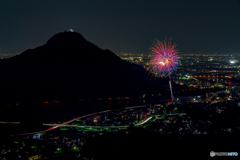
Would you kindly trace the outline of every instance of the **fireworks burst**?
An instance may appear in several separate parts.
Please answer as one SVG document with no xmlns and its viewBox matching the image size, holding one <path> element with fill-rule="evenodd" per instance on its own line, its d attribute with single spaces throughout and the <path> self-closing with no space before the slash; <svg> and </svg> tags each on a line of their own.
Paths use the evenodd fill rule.
<svg viewBox="0 0 240 160">
<path fill-rule="evenodd" d="M 171 41 L 167 41 L 167 38 L 163 43 L 158 41 L 157 38 L 155 43 L 154 41 L 154 45 L 151 49 L 150 47 L 151 52 L 150 61 L 150 71 L 154 73 L 156 76 L 165 77 L 169 76 L 170 78 L 170 75 L 176 72 L 179 66 L 179 58 L 177 54 L 178 53 L 176 50 L 174 45 L 171 45 Z"/>
<path fill-rule="evenodd" d="M 169 76 L 169 84 L 171 93 L 171 97 L 172 101 L 174 101 L 174 97 L 172 91 L 171 78 L 171 74 L 175 73 L 177 70 L 179 66 L 179 60 L 178 53 L 176 50 L 174 45 L 171 45 L 171 40 L 167 42 L 167 38 L 163 43 L 159 42 L 156 38 L 156 41 L 151 49 L 150 64 L 150 72 L 153 72 L 156 76 L 165 77 Z"/>
</svg>

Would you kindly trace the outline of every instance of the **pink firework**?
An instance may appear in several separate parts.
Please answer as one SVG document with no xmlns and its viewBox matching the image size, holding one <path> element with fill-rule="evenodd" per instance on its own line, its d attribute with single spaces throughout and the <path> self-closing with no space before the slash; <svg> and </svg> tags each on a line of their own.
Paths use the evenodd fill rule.
<svg viewBox="0 0 240 160">
<path fill-rule="evenodd" d="M 151 48 L 150 65 L 150 70 L 151 70 L 158 76 L 165 77 L 169 76 L 170 78 L 170 75 L 176 72 L 179 66 L 179 60 L 178 53 L 176 50 L 174 45 L 171 45 L 171 41 L 169 41 L 168 43 L 167 38 L 165 42 L 159 42 L 156 38 L 156 42 L 154 42 L 154 46 Z"/>
</svg>

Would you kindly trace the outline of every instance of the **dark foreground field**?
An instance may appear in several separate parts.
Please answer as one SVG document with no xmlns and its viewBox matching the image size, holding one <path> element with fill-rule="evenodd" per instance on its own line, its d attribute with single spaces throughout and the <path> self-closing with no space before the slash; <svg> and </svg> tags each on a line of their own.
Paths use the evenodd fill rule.
<svg viewBox="0 0 240 160">
<path fill-rule="evenodd" d="M 144 159 L 154 159 L 177 158 L 189 158 L 193 159 L 197 158 L 210 158 L 210 151 L 219 152 L 240 152 L 240 148 L 239 144 L 240 142 L 239 133 L 231 134 L 220 134 L 198 135 L 162 135 L 158 133 L 152 133 L 139 129 L 133 129 L 128 136 L 120 134 L 106 133 L 105 135 L 101 136 L 94 137 L 87 142 L 83 148 L 82 152 L 84 156 L 89 157 L 93 157 L 97 159 L 137 159 L 135 160 Z M 238 156 L 236 157 L 230 157 L 233 158 L 239 158 Z"/>
</svg>

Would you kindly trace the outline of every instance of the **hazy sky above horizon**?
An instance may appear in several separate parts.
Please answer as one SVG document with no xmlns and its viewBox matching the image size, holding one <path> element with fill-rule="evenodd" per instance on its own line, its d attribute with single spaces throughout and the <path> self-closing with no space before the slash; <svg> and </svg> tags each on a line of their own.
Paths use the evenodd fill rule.
<svg viewBox="0 0 240 160">
<path fill-rule="evenodd" d="M 35 48 L 46 43 L 49 38 L 58 33 L 71 29 L 81 34 L 89 41 L 104 49 L 108 49 L 116 53 L 148 53 L 150 46 L 155 37 L 161 41 L 171 37 L 173 43 L 177 44 L 177 49 L 182 53 L 219 53 L 228 54 L 240 53 L 240 0 L 70 0 L 66 1 L 54 0 L 0 0 L 0 36 L 0 54 L 5 53 L 20 53 L 30 48 Z"/>
</svg>

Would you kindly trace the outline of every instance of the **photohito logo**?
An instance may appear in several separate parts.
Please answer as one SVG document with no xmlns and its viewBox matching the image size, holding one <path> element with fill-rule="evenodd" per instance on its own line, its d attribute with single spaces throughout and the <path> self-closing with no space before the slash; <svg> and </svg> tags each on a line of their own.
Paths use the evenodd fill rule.
<svg viewBox="0 0 240 160">
<path fill-rule="evenodd" d="M 218 156 L 238 156 L 238 152 L 217 152 L 211 151 L 210 154 L 211 157 Z"/>
<path fill-rule="evenodd" d="M 211 157 L 214 157 L 215 156 L 215 152 L 213 151 L 211 151 L 210 154 Z"/>
</svg>

